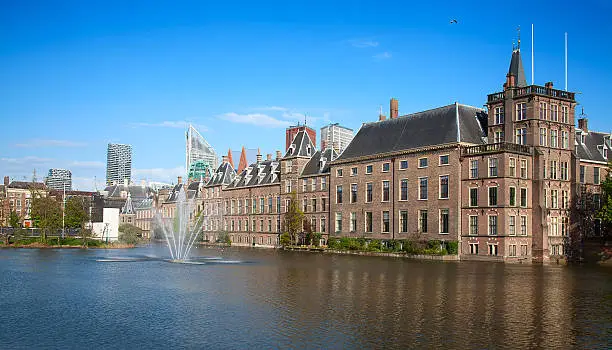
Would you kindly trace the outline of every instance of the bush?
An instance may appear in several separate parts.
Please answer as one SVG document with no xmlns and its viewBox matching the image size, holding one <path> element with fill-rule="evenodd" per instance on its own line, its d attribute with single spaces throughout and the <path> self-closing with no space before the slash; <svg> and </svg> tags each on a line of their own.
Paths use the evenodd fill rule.
<svg viewBox="0 0 612 350">
<path fill-rule="evenodd" d="M 372 239 L 374 240 L 370 240 L 367 245 L 367 251 L 376 252 L 382 251 L 381 250 L 382 248 L 381 241 L 377 239 Z"/>
<path fill-rule="evenodd" d="M 446 242 L 446 249 L 448 252 L 448 254 L 457 255 L 458 253 L 458 241 L 450 241 Z"/>
<path fill-rule="evenodd" d="M 280 237 L 280 242 L 281 246 L 289 246 L 291 243 L 291 239 L 288 233 L 283 233 Z"/>
</svg>

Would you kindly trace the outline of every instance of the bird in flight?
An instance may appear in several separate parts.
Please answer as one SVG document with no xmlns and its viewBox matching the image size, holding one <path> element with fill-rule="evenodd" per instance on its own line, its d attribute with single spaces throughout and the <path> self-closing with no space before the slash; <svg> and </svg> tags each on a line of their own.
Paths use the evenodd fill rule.
<svg viewBox="0 0 612 350">
<path fill-rule="evenodd" d="M 452 19 L 450 22 L 450 24 L 456 24 L 459 22 L 455 19 Z"/>
</svg>

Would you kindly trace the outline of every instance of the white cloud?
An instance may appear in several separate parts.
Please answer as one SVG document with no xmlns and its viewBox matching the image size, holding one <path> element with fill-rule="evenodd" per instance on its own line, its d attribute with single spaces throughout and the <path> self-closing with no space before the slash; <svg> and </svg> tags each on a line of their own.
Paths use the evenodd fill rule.
<svg viewBox="0 0 612 350">
<path fill-rule="evenodd" d="M 259 107 L 253 108 L 254 110 L 271 111 L 286 111 L 289 109 L 285 107 L 275 106 L 268 106 L 266 107 Z"/>
<path fill-rule="evenodd" d="M 179 166 L 172 168 L 160 168 L 138 169 L 132 169 L 132 177 L 137 184 L 140 180 L 144 179 L 148 181 L 157 181 L 169 183 L 177 183 L 177 176 L 185 176 L 186 172 L 184 166 Z"/>
<path fill-rule="evenodd" d="M 87 145 L 84 143 L 65 140 L 40 139 L 32 139 L 23 143 L 19 143 L 14 145 L 15 147 L 24 148 L 29 148 L 50 147 L 82 147 Z"/>
<path fill-rule="evenodd" d="M 380 44 L 378 42 L 370 39 L 351 39 L 353 40 L 348 40 L 349 44 L 354 47 L 359 48 L 367 48 L 376 47 Z"/>
<path fill-rule="evenodd" d="M 76 177 L 72 176 L 72 186 L 73 190 L 85 191 L 89 191 L 102 190 L 105 188 L 105 179 L 93 176 L 91 177 Z"/>
<path fill-rule="evenodd" d="M 199 130 L 197 131 L 206 131 L 209 129 L 202 125 L 195 124 L 184 121 L 161 121 L 163 122 L 153 123 L 140 122 L 130 123 L 130 126 L 135 127 L 150 127 L 171 128 L 186 129 L 190 123 Z"/>
<path fill-rule="evenodd" d="M 385 51 L 385 52 L 380 53 L 373 56 L 373 58 L 380 60 L 390 59 L 392 56 L 392 54 L 388 52 Z"/>
<path fill-rule="evenodd" d="M 6 157 L 0 158 L 0 162 L 5 162 L 11 164 L 30 164 L 35 165 L 46 164 L 55 160 L 51 158 L 46 158 L 34 156 L 25 156 L 27 157 L 15 158 L 10 158 Z"/>
<path fill-rule="evenodd" d="M 268 115 L 260 113 L 238 114 L 239 113 L 229 112 L 231 113 L 226 113 L 219 116 L 221 119 L 236 123 L 249 124 L 266 127 L 286 127 L 292 124 L 288 121 L 280 120 Z"/>
<path fill-rule="evenodd" d="M 71 167 L 90 168 L 103 168 L 107 165 L 106 164 L 100 161 L 73 161 L 70 165 Z"/>
</svg>

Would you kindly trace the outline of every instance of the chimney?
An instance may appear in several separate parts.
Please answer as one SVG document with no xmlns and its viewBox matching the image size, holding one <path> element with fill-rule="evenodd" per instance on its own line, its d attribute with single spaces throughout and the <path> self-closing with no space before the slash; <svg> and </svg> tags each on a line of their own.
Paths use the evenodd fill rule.
<svg viewBox="0 0 612 350">
<path fill-rule="evenodd" d="M 272 159 L 272 154 L 267 154 L 267 159 L 266 157 L 267 161 L 271 161 Z"/>
<path fill-rule="evenodd" d="M 282 158 L 282 154 L 281 151 L 277 150 L 276 153 L 276 160 L 278 161 Z"/>
<path fill-rule="evenodd" d="M 180 184 L 182 183 L 182 176 L 178 176 L 177 179 L 177 183 Z"/>
<path fill-rule="evenodd" d="M 584 133 L 588 133 L 588 119 L 586 118 L 579 118 L 578 121 L 578 128 L 582 130 Z"/>
<path fill-rule="evenodd" d="M 508 74 L 507 76 L 506 85 L 505 83 L 505 88 L 511 88 L 517 86 L 515 85 L 516 77 L 512 74 Z"/>
<path fill-rule="evenodd" d="M 390 103 L 390 119 L 396 119 L 398 116 L 398 100 L 394 98 L 391 98 Z"/>
<path fill-rule="evenodd" d="M 549 82 L 545 83 L 545 88 L 552 89 L 553 87 L 553 82 Z"/>
<path fill-rule="evenodd" d="M 4 185 L 6 188 L 9 184 L 9 176 L 4 176 Z"/>
<path fill-rule="evenodd" d="M 386 116 L 382 114 L 380 114 L 379 117 L 379 121 L 384 121 L 386 120 Z"/>
<path fill-rule="evenodd" d="M 257 163 L 260 163 L 262 160 L 262 156 L 259 148 L 258 147 L 258 152 L 256 158 Z"/>
</svg>

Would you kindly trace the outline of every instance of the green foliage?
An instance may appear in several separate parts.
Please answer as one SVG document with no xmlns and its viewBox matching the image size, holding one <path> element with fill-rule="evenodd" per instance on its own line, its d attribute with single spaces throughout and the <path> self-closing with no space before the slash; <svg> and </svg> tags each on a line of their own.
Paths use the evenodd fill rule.
<svg viewBox="0 0 612 350">
<path fill-rule="evenodd" d="M 601 209 L 597 212 L 597 217 L 601 219 L 602 223 L 602 229 L 608 231 L 605 233 L 609 234 L 610 228 L 612 228 L 612 161 L 608 165 L 607 174 L 605 178 L 601 183 L 602 194 L 600 199 L 602 204 Z"/>
<path fill-rule="evenodd" d="M 30 215 L 33 220 L 35 226 L 41 230 L 41 238 L 42 242 L 46 242 L 47 234 L 59 230 L 62 226 L 62 212 L 61 203 L 50 197 L 32 196 L 31 203 L 31 213 Z"/>
<path fill-rule="evenodd" d="M 88 205 L 86 200 L 82 197 L 75 196 L 67 199 L 65 205 L 65 226 L 69 228 L 82 228 L 87 221 L 89 221 Z"/>
<path fill-rule="evenodd" d="M 453 255 L 457 255 L 458 253 L 458 241 L 447 241 L 446 244 L 446 249 L 448 253 L 449 254 Z"/>
<path fill-rule="evenodd" d="M 11 211 L 9 217 L 9 226 L 13 227 L 15 228 L 20 226 L 19 223 L 20 220 L 19 217 L 15 211 Z"/>
<path fill-rule="evenodd" d="M 328 242 L 328 248 L 335 250 L 345 250 L 360 251 L 379 252 L 404 253 L 414 255 L 424 254 L 429 255 L 438 255 L 457 254 L 458 248 L 458 241 L 443 242 L 438 240 L 425 241 L 403 240 L 392 240 L 384 241 L 377 239 L 371 239 L 342 237 L 340 238 L 330 238 Z"/>
<path fill-rule="evenodd" d="M 319 246 L 320 241 L 322 237 L 322 234 L 319 232 L 315 232 L 313 233 L 312 234 L 312 244 L 316 246 Z"/>
<path fill-rule="evenodd" d="M 291 244 L 291 238 L 289 234 L 285 232 L 286 233 L 281 234 L 280 238 L 280 242 L 281 246 L 287 246 Z"/>
<path fill-rule="evenodd" d="M 218 243 L 223 243 L 231 246 L 231 239 L 228 233 L 226 232 L 221 232 L 217 240 Z"/>
<path fill-rule="evenodd" d="M 285 231 L 290 237 L 291 243 L 296 244 L 298 235 L 302 230 L 304 215 L 299 207 L 295 191 L 290 194 L 291 198 L 288 210 L 285 216 L 285 226 L 284 224 Z"/>
<path fill-rule="evenodd" d="M 382 245 L 380 240 L 374 239 L 370 241 L 369 242 L 367 245 L 367 251 L 378 252 L 380 252 L 382 249 Z"/>
<path fill-rule="evenodd" d="M 142 235 L 142 230 L 134 225 L 128 224 L 121 224 L 119 227 L 119 241 L 123 243 L 130 244 L 138 244 Z"/>
</svg>

